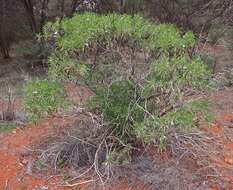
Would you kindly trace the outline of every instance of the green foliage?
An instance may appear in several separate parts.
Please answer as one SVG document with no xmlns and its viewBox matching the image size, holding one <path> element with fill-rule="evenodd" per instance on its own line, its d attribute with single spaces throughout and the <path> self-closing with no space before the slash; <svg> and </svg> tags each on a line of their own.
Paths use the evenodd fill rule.
<svg viewBox="0 0 233 190">
<path fill-rule="evenodd" d="M 113 83 L 108 87 L 100 88 L 99 86 L 96 92 L 96 96 L 92 99 L 91 106 L 94 107 L 99 107 L 103 113 L 105 120 L 110 121 L 114 131 L 116 135 L 122 137 L 128 134 L 131 134 L 132 127 L 132 123 L 136 121 L 142 121 L 144 112 L 136 103 L 137 99 L 135 85 L 131 81 L 127 80 L 128 81 L 120 80 L 122 81 L 117 81 Z"/>
<path fill-rule="evenodd" d="M 17 128 L 18 126 L 16 124 L 12 123 L 0 123 L 0 132 L 9 132 Z"/>
<path fill-rule="evenodd" d="M 135 123 L 134 127 L 135 131 L 137 137 L 143 139 L 144 142 L 150 143 L 155 141 L 156 139 L 158 146 L 162 149 L 166 147 L 166 144 L 168 140 L 168 134 L 171 129 L 175 129 L 182 132 L 187 132 L 198 126 L 198 123 L 200 120 L 209 122 L 213 121 L 212 115 L 209 114 L 210 104 L 208 101 L 192 101 L 194 102 L 187 103 L 185 104 L 181 107 L 172 111 L 161 117 L 152 116 L 143 121 L 144 122 Z"/>
<path fill-rule="evenodd" d="M 147 89 L 149 88 L 156 89 L 154 88 L 159 88 L 167 91 L 167 90 L 171 89 L 176 91 L 184 88 L 185 87 L 189 86 L 193 88 L 201 89 L 206 86 L 208 81 L 203 79 L 207 79 L 210 75 L 207 68 L 203 63 L 200 58 L 194 58 L 190 60 L 190 58 L 186 55 L 178 55 L 180 56 L 175 56 L 171 58 L 167 57 L 162 57 L 161 60 L 157 60 L 152 66 L 152 70 L 153 69 L 148 78 L 149 83 Z"/>
<path fill-rule="evenodd" d="M 88 75 L 89 70 L 88 66 L 74 59 L 72 59 L 67 56 L 61 55 L 63 54 L 57 55 L 54 54 L 50 56 L 48 61 L 50 66 L 49 69 L 49 76 L 53 79 L 57 79 L 64 80 L 68 79 L 69 80 L 74 80 L 80 77 L 84 77 Z"/>
<path fill-rule="evenodd" d="M 80 76 L 89 84 L 94 84 L 92 87 L 96 95 L 91 102 L 91 106 L 99 109 L 113 131 L 114 135 L 129 142 L 134 141 L 136 136 L 141 138 L 146 142 L 150 142 L 154 140 L 162 145 L 166 142 L 169 129 L 173 128 L 177 129 L 190 129 L 197 125 L 197 119 L 200 108 L 205 110 L 205 106 L 187 104 L 183 104 L 182 99 L 186 90 L 189 89 L 202 90 L 207 84 L 210 73 L 199 57 L 191 54 L 189 50 L 195 45 L 195 38 L 193 32 L 188 32 L 182 35 L 179 29 L 173 25 L 167 24 L 156 25 L 138 15 L 133 16 L 116 14 L 102 15 L 91 13 L 85 13 L 62 21 L 60 25 L 57 22 L 53 24 L 50 23 L 45 26 L 45 37 L 48 42 L 52 42 L 54 49 L 54 53 L 50 56 L 49 63 L 49 72 L 52 77 L 56 79 L 80 80 Z M 136 56 L 136 52 L 143 52 L 149 55 L 151 61 L 143 63 L 145 67 L 150 67 L 148 72 L 145 73 L 146 77 L 142 75 L 135 76 L 134 72 L 129 76 L 126 71 L 126 76 L 124 76 L 124 72 L 118 71 L 119 77 L 114 79 L 112 70 L 117 70 L 118 57 L 115 65 L 111 64 L 112 54 L 107 53 L 122 49 L 126 50 L 130 49 L 129 56 L 131 60 Z M 94 54 L 95 59 L 94 63 L 89 65 L 85 61 L 89 58 L 94 58 L 89 55 Z M 101 56 L 109 56 L 107 63 L 99 61 Z M 161 114 L 166 107 L 171 107 L 171 110 Z M 135 63 L 130 60 L 131 67 L 133 68 Z M 99 69 L 101 64 L 104 65 L 103 70 Z M 122 59 L 122 53 L 116 52 Z M 128 63 L 124 62 L 123 69 Z M 207 115 L 204 111 L 200 115 Z"/>
<path fill-rule="evenodd" d="M 57 82 L 53 81 L 43 80 L 37 80 L 28 83 L 25 88 L 25 94 L 24 101 L 26 110 L 31 114 L 31 119 L 34 121 L 38 120 L 38 119 L 47 115 L 50 114 L 55 111 L 60 107 L 64 106 L 65 104 L 65 97 L 64 90 L 61 84 Z"/>
<path fill-rule="evenodd" d="M 166 53 L 170 51 L 171 52 L 175 53 L 185 51 L 187 51 L 187 47 L 188 48 L 193 46 L 195 42 L 195 38 L 193 33 L 192 32 L 188 32 L 182 36 L 181 36 L 180 32 L 176 26 L 172 25 L 166 24 L 162 24 L 150 28 L 150 32 L 152 35 L 145 41 L 148 45 L 150 50 L 160 50 L 165 52 Z"/>
<path fill-rule="evenodd" d="M 138 15 L 133 16 L 127 15 L 112 14 L 106 15 L 100 15 L 92 13 L 86 13 L 79 15 L 77 15 L 70 19 L 64 19 L 60 25 L 58 22 L 47 24 L 44 29 L 44 38 L 55 47 L 54 52 L 49 59 L 50 73 L 58 78 L 63 77 L 67 67 L 72 68 L 73 73 L 76 73 L 80 70 L 74 66 L 83 61 L 77 61 L 77 55 L 84 54 L 99 48 L 103 50 L 120 45 L 129 47 L 140 50 L 142 48 L 150 53 L 158 54 L 162 52 L 163 54 L 174 53 L 178 54 L 181 52 L 187 52 L 188 48 L 193 46 L 196 41 L 192 32 L 188 32 L 182 36 L 178 29 L 173 25 L 166 24 L 156 25 Z M 68 75 L 72 77 L 72 74 Z"/>
</svg>

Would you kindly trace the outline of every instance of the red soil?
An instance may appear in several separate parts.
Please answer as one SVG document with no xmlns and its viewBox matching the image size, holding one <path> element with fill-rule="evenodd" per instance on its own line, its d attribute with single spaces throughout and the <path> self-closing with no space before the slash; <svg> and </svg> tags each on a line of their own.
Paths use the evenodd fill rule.
<svg viewBox="0 0 233 190">
<path fill-rule="evenodd" d="M 26 157 L 23 156 L 27 150 L 26 147 L 30 147 L 31 145 L 39 143 L 42 138 L 51 135 L 54 131 L 52 126 L 56 125 L 62 126 L 66 126 L 70 123 L 74 121 L 74 118 L 71 117 L 67 118 L 54 118 L 45 120 L 41 122 L 39 126 L 31 125 L 23 129 L 18 129 L 7 135 L 1 139 L 0 156 L 0 189 L 5 190 L 29 190 L 44 188 L 48 187 L 49 190 L 65 190 L 69 188 L 60 187 L 57 185 L 60 178 L 51 178 L 41 177 L 41 175 L 31 174 L 28 173 L 28 166 L 31 158 L 26 156 Z"/>
<path fill-rule="evenodd" d="M 222 146 L 222 149 L 217 149 L 211 152 L 210 153 L 209 158 L 211 162 L 211 165 L 215 167 L 219 172 L 219 176 L 218 176 L 228 189 L 233 189 L 233 174 L 232 176 L 233 168 L 233 143 L 232 139 L 233 131 L 233 113 L 225 115 L 214 124 L 213 127 L 207 129 L 207 132 L 208 131 L 216 136 L 220 137 L 219 139 L 213 142 L 210 143 L 214 145 L 218 143 Z M 218 189 L 223 189 L 219 187 L 218 187 Z"/>
<path fill-rule="evenodd" d="M 1 135 L 0 144 L 0 190 L 39 190 L 43 189 L 54 190 L 67 190 L 71 188 L 59 186 L 62 182 L 62 178 L 57 177 L 50 173 L 41 173 L 33 171 L 30 171 L 30 164 L 34 158 L 31 154 L 29 156 L 27 148 L 31 147 L 40 143 L 43 138 L 52 136 L 53 134 L 58 132 L 59 127 L 68 127 L 78 120 L 83 119 L 78 116 L 70 116 L 64 117 L 54 116 L 53 118 L 49 118 L 40 122 L 38 126 L 30 125 L 22 129 L 18 129 L 9 134 Z M 217 100 L 213 102 L 219 102 L 218 100 L 224 99 L 227 102 L 221 102 L 221 107 L 215 106 L 214 110 L 217 110 L 218 115 L 222 115 L 212 127 L 203 129 L 206 132 L 215 136 L 220 136 L 220 141 L 219 139 L 210 143 L 214 145 L 217 143 L 221 144 L 223 148 L 219 150 L 220 149 L 213 150 L 213 154 L 209 154 L 209 159 L 212 165 L 219 169 L 221 175 L 218 176 L 219 180 L 227 183 L 227 189 L 233 189 L 233 139 L 233 113 L 231 113 L 232 105 L 233 105 L 229 97 L 231 97 L 232 91 L 230 90 L 223 94 L 219 94 L 211 98 L 212 99 Z M 110 187 L 109 190 L 144 190 L 149 189 L 141 182 L 137 180 L 132 184 L 124 180 L 123 180 Z M 160 155 L 152 148 L 150 148 L 150 153 L 155 157 L 160 156 L 163 161 L 169 160 L 171 156 L 169 152 L 164 153 Z M 78 97 L 76 93 L 77 90 L 71 85 L 67 86 L 69 93 L 69 97 Z M 219 190 L 224 189 L 219 185 L 214 185 L 211 190 Z M 71 98 L 74 102 L 79 103 L 83 101 L 83 98 L 73 99 Z M 89 91 L 87 93 L 84 89 L 83 92 L 88 94 L 88 97 L 93 94 Z M 16 108 L 18 104 L 20 105 L 20 103 L 16 103 Z M 225 114 L 226 111 L 231 114 Z M 189 173 L 192 173 L 191 168 Z M 84 95 L 81 93 L 80 97 Z"/>
<path fill-rule="evenodd" d="M 28 126 L 23 129 L 18 129 L 9 134 L 5 135 L 1 140 L 0 153 L 0 189 L 21 190 L 27 190 L 40 189 L 40 187 L 46 187 L 50 190 L 67 190 L 70 188 L 59 186 L 63 180 L 56 177 L 50 178 L 45 174 L 33 173 L 28 173 L 28 165 L 30 162 L 31 156 L 25 155 L 27 151 L 26 147 L 29 147 L 38 143 L 45 137 L 51 136 L 55 131 L 53 125 L 62 126 L 68 126 L 74 122 L 76 118 L 71 116 L 66 118 L 56 117 L 52 118 L 42 121 L 39 126 L 32 125 Z M 233 144 L 224 134 L 223 128 L 228 124 L 233 121 L 233 114 L 227 114 L 222 117 L 222 120 L 219 120 L 212 128 L 204 129 L 208 132 L 212 133 L 216 135 L 221 135 L 221 143 L 223 143 L 224 147 L 218 155 L 219 156 L 214 155 L 210 157 L 214 165 L 220 168 L 223 175 L 222 180 L 228 183 L 233 185 L 233 177 L 233 176 L 228 172 L 232 170 L 233 162 Z M 119 190 L 141 190 L 146 189 L 146 186 L 139 182 L 135 184 L 129 184 L 125 181 L 122 181 L 110 189 Z M 165 160 L 169 159 L 170 155 L 162 155 Z M 220 187 L 217 186 L 212 189 L 217 189 Z M 232 185 L 229 189 L 233 189 Z M 233 128 L 232 133 L 233 135 Z"/>
<path fill-rule="evenodd" d="M 58 185 L 62 183 L 62 179 L 55 176 L 51 178 L 51 174 L 42 173 L 34 172 L 28 173 L 28 166 L 30 165 L 30 161 L 33 159 L 31 155 L 27 154 L 28 148 L 41 142 L 41 139 L 51 136 L 55 133 L 57 133 L 60 128 L 68 127 L 78 119 L 71 116 L 65 118 L 57 117 L 51 118 L 41 121 L 39 125 L 30 125 L 22 129 L 17 129 L 11 133 L 7 134 L 1 139 L 0 154 L 0 190 L 38 190 L 42 189 L 55 190 L 68 190 L 72 188 L 61 186 Z M 138 182 L 134 184 L 130 184 L 125 181 L 120 182 L 108 189 L 115 190 L 141 190 L 146 189 L 143 183 Z M 52 127 L 56 125 L 56 128 Z"/>
</svg>

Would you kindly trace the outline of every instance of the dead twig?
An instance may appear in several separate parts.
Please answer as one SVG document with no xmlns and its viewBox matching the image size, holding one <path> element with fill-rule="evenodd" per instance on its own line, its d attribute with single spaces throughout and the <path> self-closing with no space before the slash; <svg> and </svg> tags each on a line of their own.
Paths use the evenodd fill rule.
<svg viewBox="0 0 233 190">
<path fill-rule="evenodd" d="M 74 187 L 82 185 L 93 182 L 97 181 L 95 180 L 86 180 L 88 181 L 78 182 L 80 183 L 68 184 L 69 183 L 62 185 L 60 186 L 69 187 Z"/>
</svg>

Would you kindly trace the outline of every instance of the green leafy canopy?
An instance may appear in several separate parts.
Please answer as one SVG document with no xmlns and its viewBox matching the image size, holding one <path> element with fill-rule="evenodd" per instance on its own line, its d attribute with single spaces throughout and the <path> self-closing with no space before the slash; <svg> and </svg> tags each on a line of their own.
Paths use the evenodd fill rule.
<svg viewBox="0 0 233 190">
<path fill-rule="evenodd" d="M 145 142 L 154 142 L 154 138 L 161 146 L 166 140 L 169 129 L 173 128 L 178 129 L 182 129 L 192 128 L 198 125 L 198 117 L 201 115 L 207 115 L 208 111 L 202 111 L 207 109 L 209 105 L 202 102 L 195 104 L 188 104 L 182 100 L 186 90 L 189 89 L 202 90 L 207 86 L 210 73 L 200 57 L 192 53 L 192 49 L 195 44 L 195 37 L 193 33 L 189 31 L 185 33 L 181 32 L 176 26 L 168 24 L 156 24 L 138 15 L 115 14 L 101 15 L 93 13 L 76 14 L 73 18 L 66 18 L 62 22 L 48 23 L 44 29 L 44 37 L 51 46 L 53 51 L 49 58 L 49 74 L 53 79 L 78 81 L 84 78 L 85 82 L 95 82 L 94 90 L 96 94 L 91 103 L 92 107 L 100 109 L 106 121 L 110 122 L 110 126 L 113 130 L 114 134 L 120 138 L 129 139 L 141 139 Z M 136 57 L 138 52 L 148 55 L 149 60 L 142 63 L 143 67 L 149 67 L 149 71 L 145 72 L 140 79 L 133 73 L 129 76 L 124 76 L 124 71 L 117 81 L 111 77 L 107 78 L 110 70 L 117 70 L 116 65 L 125 58 L 124 52 L 118 52 L 117 64 L 111 64 L 112 53 L 116 50 L 124 51 L 129 50 L 127 56 L 132 60 Z M 110 58 L 102 62 L 95 59 L 100 59 L 101 55 L 107 56 L 111 54 Z M 98 71 L 98 64 L 107 65 L 106 70 Z M 87 64 L 86 60 L 94 57 L 92 64 Z M 136 61 L 129 63 L 132 68 L 136 67 Z M 123 69 L 128 63 L 124 61 Z M 164 112 L 167 108 L 172 108 Z M 141 72 L 144 72 L 141 66 Z"/>
</svg>

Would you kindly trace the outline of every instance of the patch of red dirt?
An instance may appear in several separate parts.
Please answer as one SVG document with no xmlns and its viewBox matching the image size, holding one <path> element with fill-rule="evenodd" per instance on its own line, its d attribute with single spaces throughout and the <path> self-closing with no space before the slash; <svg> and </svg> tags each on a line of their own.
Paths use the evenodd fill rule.
<svg viewBox="0 0 233 190">
<path fill-rule="evenodd" d="M 146 148 L 146 150 L 141 149 L 143 150 L 141 151 L 145 151 L 154 161 L 159 162 L 164 162 L 170 160 L 172 158 L 172 154 L 171 150 L 168 149 L 160 151 L 159 149 L 158 151 L 158 148 L 154 146 L 150 146 Z"/>
<path fill-rule="evenodd" d="M 135 180 L 137 179 L 133 180 L 133 182 L 130 182 L 125 180 L 119 181 L 113 186 L 110 186 L 112 187 L 105 189 L 108 190 L 150 190 L 150 189 L 147 185 L 143 184 L 140 180 Z"/>
<path fill-rule="evenodd" d="M 207 129 L 207 131 L 208 131 L 216 136 L 221 137 L 212 142 L 213 146 L 217 144 L 221 145 L 221 149 L 217 149 L 212 151 L 209 156 L 212 165 L 219 171 L 219 175 L 218 177 L 223 183 L 227 184 L 228 189 L 233 189 L 233 142 L 231 137 L 233 137 L 233 127 L 232 129 L 233 123 L 233 113 L 231 113 L 225 115 L 219 119 L 218 120 L 214 126 Z"/>
<path fill-rule="evenodd" d="M 226 149 L 230 151 L 233 151 L 233 143 L 229 143 L 227 144 L 226 142 L 225 146 L 225 150 Z"/>
<path fill-rule="evenodd" d="M 7 190 L 39 190 L 43 189 L 54 190 L 68 190 L 73 188 L 68 187 L 58 186 L 63 182 L 61 178 L 55 177 L 50 178 L 51 174 L 49 173 L 40 173 L 33 171 L 29 174 L 28 171 L 29 165 L 34 158 L 31 154 L 28 154 L 28 148 L 32 147 L 33 145 L 40 144 L 41 140 L 63 131 L 65 127 L 69 127 L 70 126 L 85 116 L 80 115 L 64 117 L 54 116 L 53 118 L 49 118 L 39 122 L 39 124 L 35 125 L 32 124 L 28 126 L 21 129 L 17 129 L 10 133 L 3 136 L 0 141 L 0 189 Z M 129 182 L 125 180 L 119 181 L 106 188 L 108 190 L 148 190 L 147 186 L 138 180 L 131 179 L 135 182 Z M 77 187 L 86 187 L 82 185 Z M 90 187 L 85 189 L 91 189 Z"/>
<path fill-rule="evenodd" d="M 23 156 L 27 150 L 27 147 L 40 143 L 42 138 L 48 137 L 58 132 L 59 127 L 68 127 L 77 121 L 77 117 L 72 116 L 62 117 L 55 116 L 57 117 L 47 119 L 42 121 L 37 126 L 31 125 L 22 129 L 18 129 L 7 135 L 0 140 L 0 189 L 25 190 L 41 189 L 46 186 L 50 190 L 67 190 L 72 188 L 70 188 L 59 186 L 63 180 L 57 177 L 49 178 L 49 175 L 36 173 L 28 173 L 28 163 L 30 163 L 30 157 L 25 157 Z M 228 183 L 228 189 L 233 189 L 233 176 L 231 175 L 233 163 L 233 143 L 228 138 L 224 136 L 224 129 L 226 126 L 221 124 L 228 123 L 233 121 L 233 114 L 226 114 L 212 127 L 205 129 L 206 132 L 209 132 L 215 135 L 221 135 L 221 141 L 217 143 L 222 143 L 224 149 L 218 150 L 218 154 L 210 154 L 210 159 L 213 165 L 219 168 L 221 173 L 219 179 L 225 183 Z M 110 187 L 105 189 L 110 190 L 146 190 L 150 188 L 138 180 L 132 180 L 134 182 L 130 182 L 126 180 L 119 181 Z M 156 149 L 149 148 L 149 153 L 153 156 L 159 158 L 164 161 L 168 160 L 172 157 L 169 151 L 158 153 Z M 221 189 L 218 185 L 211 189 Z M 189 167 L 186 168 L 190 171 Z M 233 135 L 233 128 L 232 133 Z"/>
<path fill-rule="evenodd" d="M 211 131 L 213 134 L 217 134 L 221 133 L 223 129 L 221 125 L 217 124 L 216 124 L 211 127 Z M 207 130 L 208 130 L 208 129 L 207 128 Z"/>
<path fill-rule="evenodd" d="M 28 190 L 48 188 L 50 190 L 66 190 L 70 188 L 62 187 L 57 185 L 61 182 L 61 179 L 55 177 L 48 180 L 48 178 L 44 176 L 33 174 L 28 174 L 28 163 L 30 162 L 30 158 L 24 158 L 23 155 L 31 145 L 36 144 L 40 142 L 42 138 L 52 135 L 54 131 L 54 125 L 61 126 L 67 126 L 76 120 L 72 116 L 65 118 L 58 117 L 47 119 L 41 122 L 39 126 L 31 125 L 23 129 L 18 129 L 7 135 L 1 139 L 0 152 L 0 189 L 21 190 Z"/>
</svg>

